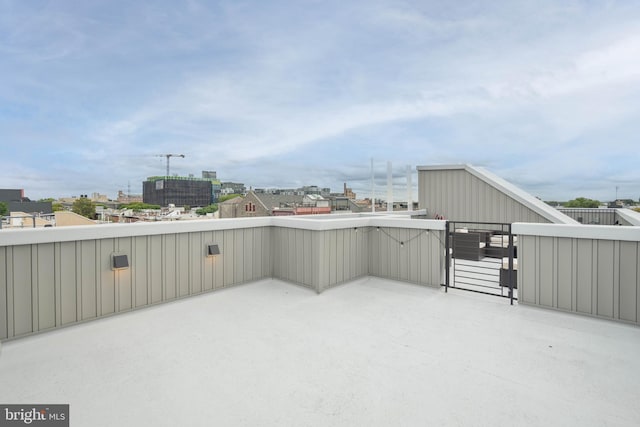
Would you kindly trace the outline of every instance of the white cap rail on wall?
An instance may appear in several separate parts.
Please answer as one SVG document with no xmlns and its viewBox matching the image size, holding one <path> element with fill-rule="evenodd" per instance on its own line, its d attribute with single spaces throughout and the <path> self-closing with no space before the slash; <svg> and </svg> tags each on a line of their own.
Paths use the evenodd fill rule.
<svg viewBox="0 0 640 427">
<path fill-rule="evenodd" d="M 606 240 L 636 241 L 640 241 L 640 227 L 624 226 L 581 225 L 549 224 L 523 223 L 513 223 L 512 228 L 513 234 L 552 237 L 576 238 Z"/>
<path fill-rule="evenodd" d="M 354 214 L 350 215 L 337 215 L 281 217 L 243 218 L 164 222 L 123 224 L 106 224 L 91 226 L 76 226 L 36 229 L 4 230 L 0 232 L 0 246 L 7 246 L 70 241 L 169 234 L 237 229 L 274 226 L 319 231 L 369 226 L 440 230 L 445 230 L 445 221 L 439 220 L 413 219 L 406 216 L 396 215 L 377 216 Z"/>
</svg>

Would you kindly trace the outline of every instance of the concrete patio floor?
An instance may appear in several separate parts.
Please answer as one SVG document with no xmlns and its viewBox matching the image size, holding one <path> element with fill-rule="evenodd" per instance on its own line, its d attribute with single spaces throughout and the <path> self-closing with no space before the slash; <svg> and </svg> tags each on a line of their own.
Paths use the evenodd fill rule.
<svg viewBox="0 0 640 427">
<path fill-rule="evenodd" d="M 507 300 L 455 290 L 449 292 L 370 277 L 366 277 L 320 294 L 276 280 L 265 280 L 4 343 L 0 355 L 0 403 L 69 403 L 71 426 L 604 426 L 640 426 L 640 328 L 603 320 L 509 304 Z"/>
</svg>

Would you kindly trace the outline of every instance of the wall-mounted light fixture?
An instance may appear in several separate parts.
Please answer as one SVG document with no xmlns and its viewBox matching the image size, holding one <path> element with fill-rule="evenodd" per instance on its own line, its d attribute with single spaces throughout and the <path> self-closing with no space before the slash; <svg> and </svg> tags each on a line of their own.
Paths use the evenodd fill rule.
<svg viewBox="0 0 640 427">
<path fill-rule="evenodd" d="M 220 254 L 220 250 L 218 245 L 216 244 L 211 244 L 207 245 L 207 257 L 212 257 Z"/>
<path fill-rule="evenodd" d="M 125 269 L 129 268 L 129 263 L 128 256 L 126 255 L 118 255 L 114 254 L 113 256 L 112 254 L 112 270 L 118 270 Z"/>
<path fill-rule="evenodd" d="M 358 232 L 358 228 L 356 227 L 354 227 L 354 232 L 358 233 L 356 232 Z"/>
</svg>

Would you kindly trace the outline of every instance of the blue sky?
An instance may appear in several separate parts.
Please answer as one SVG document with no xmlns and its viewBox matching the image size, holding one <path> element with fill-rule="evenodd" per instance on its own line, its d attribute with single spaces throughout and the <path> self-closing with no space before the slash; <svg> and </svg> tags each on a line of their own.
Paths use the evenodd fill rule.
<svg viewBox="0 0 640 427">
<path fill-rule="evenodd" d="M 139 194 L 145 177 L 165 174 L 164 153 L 186 154 L 185 159 L 171 159 L 172 173 L 200 176 L 201 170 L 217 170 L 219 178 L 256 187 L 293 187 L 312 184 L 340 191 L 345 180 L 361 197 L 369 196 L 371 157 L 375 164 L 379 196 L 385 194 L 386 161 L 393 161 L 398 193 L 404 184 L 407 166 L 466 163 L 484 167 L 545 200 L 564 200 L 580 196 L 608 200 L 616 197 L 640 199 L 640 1 L 387 1 L 383 0 L 317 1 L 21 1 L 0 0 L 0 188 L 23 188 L 32 199 L 100 192 L 115 198 L 119 189 Z"/>
</svg>

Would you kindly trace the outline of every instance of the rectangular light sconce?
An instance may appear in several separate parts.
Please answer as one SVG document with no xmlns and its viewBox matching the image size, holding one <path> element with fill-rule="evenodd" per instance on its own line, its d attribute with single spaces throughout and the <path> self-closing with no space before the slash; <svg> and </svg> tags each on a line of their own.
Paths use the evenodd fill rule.
<svg viewBox="0 0 640 427">
<path fill-rule="evenodd" d="M 212 257 L 210 256 L 215 256 L 220 254 L 220 250 L 218 245 L 216 244 L 209 244 L 211 245 L 207 245 L 207 256 Z"/>
<path fill-rule="evenodd" d="M 112 258 L 112 269 L 114 270 L 125 269 L 129 268 L 129 263 L 128 256 L 126 255 L 113 255 Z"/>
</svg>

